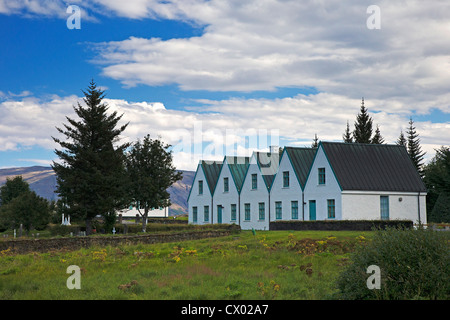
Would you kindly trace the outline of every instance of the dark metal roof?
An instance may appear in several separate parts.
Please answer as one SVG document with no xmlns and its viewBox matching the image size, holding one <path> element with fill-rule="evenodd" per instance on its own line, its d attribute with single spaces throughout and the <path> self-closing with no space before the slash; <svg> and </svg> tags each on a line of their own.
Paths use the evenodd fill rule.
<svg viewBox="0 0 450 320">
<path fill-rule="evenodd" d="M 288 147 L 284 147 L 287 153 L 301 187 L 303 189 L 306 183 L 310 168 L 311 168 L 317 148 L 310 148 Z"/>
<path fill-rule="evenodd" d="M 219 175 L 222 164 L 222 161 L 218 161 L 202 160 L 201 163 L 206 179 L 211 195 L 212 195 Z"/>
<path fill-rule="evenodd" d="M 324 151 L 342 190 L 392 191 L 415 192 L 426 192 L 426 188 L 410 158 L 405 147 L 397 145 L 346 143 L 321 142 Z"/>
<path fill-rule="evenodd" d="M 249 157 L 227 156 L 226 155 L 226 160 L 236 186 L 238 192 L 240 193 L 249 164 L 250 159 Z"/>
</svg>

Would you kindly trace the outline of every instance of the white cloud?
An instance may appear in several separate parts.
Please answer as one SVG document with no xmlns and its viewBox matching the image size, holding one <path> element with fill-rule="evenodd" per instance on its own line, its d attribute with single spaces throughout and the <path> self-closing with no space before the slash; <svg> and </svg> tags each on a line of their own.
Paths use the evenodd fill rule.
<svg viewBox="0 0 450 320">
<path fill-rule="evenodd" d="M 251 150 L 267 148 L 271 144 L 298 146 L 309 146 L 316 133 L 321 141 L 341 141 L 347 120 L 353 130 L 353 124 L 360 107 L 361 99 L 350 99 L 344 96 L 324 93 L 314 95 L 301 95 L 280 99 L 234 99 L 218 101 L 201 100 L 204 106 L 187 110 L 177 110 L 167 109 L 161 102 L 133 102 L 117 99 L 105 99 L 110 112 L 116 111 L 123 116 L 121 123 L 130 123 L 123 135 L 123 141 L 135 141 L 149 134 L 154 138 L 160 137 L 165 142 L 173 146 L 175 165 L 181 169 L 195 170 L 198 159 L 220 159 L 226 154 L 248 155 Z M 56 95 L 46 101 L 30 97 L 14 101 L 0 102 L 0 151 L 15 150 L 30 146 L 38 146 L 51 150 L 60 147 L 53 142 L 51 136 L 59 136 L 55 128 L 67 123 L 65 116 L 78 120 L 74 114 L 73 107 L 82 98 L 74 96 L 60 97 Z M 393 114 L 385 111 L 373 112 L 379 101 L 366 100 L 365 104 L 371 113 L 375 124 L 379 124 L 381 132 L 387 143 L 395 143 L 402 129 L 404 133 L 408 125 L 409 114 Z M 426 121 L 415 121 L 415 125 L 420 136 L 422 149 L 427 152 L 427 160 L 435 154 L 434 149 L 448 144 L 448 134 L 450 127 L 449 122 L 433 123 Z"/>
</svg>

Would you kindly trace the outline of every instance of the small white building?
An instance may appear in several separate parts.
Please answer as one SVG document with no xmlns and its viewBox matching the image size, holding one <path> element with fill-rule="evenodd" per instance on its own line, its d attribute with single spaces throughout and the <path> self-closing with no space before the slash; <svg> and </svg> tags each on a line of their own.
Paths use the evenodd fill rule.
<svg viewBox="0 0 450 320">
<path fill-rule="evenodd" d="M 272 152 L 254 152 L 251 158 L 244 180 L 240 196 L 240 210 L 241 214 L 239 226 L 244 230 L 252 229 L 259 230 L 269 230 L 269 222 L 271 218 L 270 205 L 270 190 L 271 186 L 279 167 L 279 156 L 278 147 Z"/>
<path fill-rule="evenodd" d="M 220 223 L 233 224 L 231 223 L 239 224 L 241 213 L 239 204 L 240 202 L 240 194 L 247 169 L 249 165 L 250 158 L 246 157 L 226 156 L 224 159 L 214 192 L 213 197 L 213 202 L 215 206 L 215 216 L 214 221 Z"/>
<path fill-rule="evenodd" d="M 416 223 L 426 223 L 426 187 L 409 157 L 405 147 L 396 145 L 320 142 L 304 190 L 304 199 L 306 203 L 305 220 L 410 220 Z"/>
<path fill-rule="evenodd" d="M 117 212 L 118 216 L 119 214 L 125 219 L 130 219 L 138 217 L 139 219 L 142 218 L 142 217 L 138 210 L 136 206 L 130 205 L 129 208 L 124 209 Z M 168 217 L 169 215 L 169 208 L 167 207 L 159 207 L 161 208 L 156 208 L 148 211 L 148 218 L 155 218 Z M 141 212 L 143 212 L 143 209 L 141 209 Z"/>
<path fill-rule="evenodd" d="M 285 147 L 282 154 L 278 170 L 271 187 L 270 192 L 270 207 L 271 217 L 270 221 L 283 220 L 305 220 L 304 215 L 304 194 L 303 190 L 305 186 L 307 177 L 316 152 L 316 148 L 307 148 Z"/>
<path fill-rule="evenodd" d="M 201 160 L 198 165 L 188 197 L 187 201 L 188 203 L 188 219 L 189 223 L 201 224 L 218 223 L 214 219 L 214 209 L 213 194 L 222 164 L 222 161 L 211 161 Z"/>
</svg>

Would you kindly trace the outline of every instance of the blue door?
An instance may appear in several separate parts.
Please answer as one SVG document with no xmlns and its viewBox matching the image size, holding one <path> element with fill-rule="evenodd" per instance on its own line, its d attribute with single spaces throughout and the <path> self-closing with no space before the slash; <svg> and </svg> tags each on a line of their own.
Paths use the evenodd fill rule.
<svg viewBox="0 0 450 320">
<path fill-rule="evenodd" d="M 389 220 L 389 197 L 387 196 L 380 196 L 380 207 L 381 219 L 384 220 Z"/>
<path fill-rule="evenodd" d="M 310 200 L 309 203 L 309 220 L 316 220 L 316 201 L 314 200 Z"/>
<path fill-rule="evenodd" d="M 218 214 L 217 221 L 218 223 L 222 223 L 222 213 L 223 207 L 220 205 L 218 205 L 217 208 L 217 216 Z"/>
</svg>

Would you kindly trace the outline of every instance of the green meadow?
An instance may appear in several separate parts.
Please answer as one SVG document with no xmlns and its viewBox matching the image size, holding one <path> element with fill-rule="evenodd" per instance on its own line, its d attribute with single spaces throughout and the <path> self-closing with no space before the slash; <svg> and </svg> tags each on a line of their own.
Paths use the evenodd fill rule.
<svg viewBox="0 0 450 320">
<path fill-rule="evenodd" d="M 73 251 L 56 251 L 45 253 L 33 253 L 22 255 L 12 255 L 9 250 L 0 251 L 0 299 L 89 299 L 175 299 L 179 300 L 214 299 L 329 299 L 336 290 L 335 280 L 338 275 L 350 262 L 349 258 L 356 246 L 369 240 L 372 232 L 316 231 L 312 232 L 300 231 L 257 231 L 255 235 L 250 231 L 243 231 L 239 233 L 224 237 L 182 242 L 166 243 L 147 245 L 127 245 L 101 248 L 97 247 Z M 69 265 L 77 265 L 80 269 L 80 289 L 68 289 L 67 280 L 72 274 L 66 272 Z"/>
</svg>

